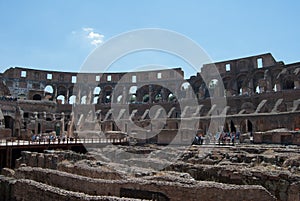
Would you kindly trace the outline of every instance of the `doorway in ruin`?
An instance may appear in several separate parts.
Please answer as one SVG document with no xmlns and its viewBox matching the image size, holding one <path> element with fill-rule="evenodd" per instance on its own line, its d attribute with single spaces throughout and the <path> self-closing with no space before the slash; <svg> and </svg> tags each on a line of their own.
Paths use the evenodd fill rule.
<svg viewBox="0 0 300 201">
<path fill-rule="evenodd" d="M 243 133 L 252 133 L 253 131 L 253 126 L 252 122 L 248 119 L 246 119 L 242 121 L 240 126 L 242 134 Z"/>
<path fill-rule="evenodd" d="M 38 127 L 37 134 L 40 134 L 41 132 L 41 125 L 42 124 L 38 123 Z"/>
<path fill-rule="evenodd" d="M 11 134 L 13 134 L 14 123 L 14 119 L 10 116 L 4 116 L 4 121 L 5 127 L 6 129 L 10 129 L 11 130 Z"/>
<path fill-rule="evenodd" d="M 230 122 L 230 131 L 232 132 L 236 132 L 236 128 L 232 120 Z"/>
<path fill-rule="evenodd" d="M 40 94 L 36 94 L 33 96 L 33 100 L 42 100 L 42 98 Z"/>
</svg>

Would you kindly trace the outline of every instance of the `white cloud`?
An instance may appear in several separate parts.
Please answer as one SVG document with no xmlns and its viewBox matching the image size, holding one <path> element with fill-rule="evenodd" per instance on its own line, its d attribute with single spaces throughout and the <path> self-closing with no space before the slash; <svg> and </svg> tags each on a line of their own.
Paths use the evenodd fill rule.
<svg viewBox="0 0 300 201">
<path fill-rule="evenodd" d="M 81 29 L 83 29 L 83 31 L 88 32 L 95 30 L 93 28 L 85 27 Z"/>
<path fill-rule="evenodd" d="M 103 42 L 104 37 L 105 36 L 101 34 L 94 31 L 94 29 L 89 27 L 86 27 L 82 28 L 82 29 L 86 38 L 88 38 L 91 45 L 97 46 Z"/>
</svg>

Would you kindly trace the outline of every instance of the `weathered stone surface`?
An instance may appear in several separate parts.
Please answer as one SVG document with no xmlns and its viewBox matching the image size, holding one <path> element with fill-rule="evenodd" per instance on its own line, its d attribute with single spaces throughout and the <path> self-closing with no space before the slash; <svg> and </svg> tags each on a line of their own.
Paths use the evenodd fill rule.
<svg viewBox="0 0 300 201">
<path fill-rule="evenodd" d="M 164 181 L 138 179 L 116 180 L 110 180 L 94 179 L 48 169 L 25 167 L 23 168 L 19 168 L 16 173 L 16 178 L 24 178 L 40 182 L 44 182 L 56 187 L 89 194 L 105 195 L 110 194 L 116 196 L 120 196 L 120 190 L 121 188 L 137 190 L 144 190 L 156 192 L 159 192 L 165 195 L 171 200 L 179 201 L 182 200 L 197 200 L 200 198 L 206 201 L 221 200 L 266 200 L 277 200 L 263 188 L 259 186 L 249 185 L 238 186 L 229 184 L 223 184 L 212 182 L 197 182 L 193 181 L 189 183 L 173 182 L 172 183 Z"/>
<path fill-rule="evenodd" d="M 15 173 L 16 172 L 12 169 L 7 168 L 3 168 L 1 171 L 1 174 L 7 177 L 13 177 Z"/>
</svg>

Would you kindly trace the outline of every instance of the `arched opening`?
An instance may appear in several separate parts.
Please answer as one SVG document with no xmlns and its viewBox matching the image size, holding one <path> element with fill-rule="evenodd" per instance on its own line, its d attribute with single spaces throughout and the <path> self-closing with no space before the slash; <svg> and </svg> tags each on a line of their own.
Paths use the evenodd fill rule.
<svg viewBox="0 0 300 201">
<path fill-rule="evenodd" d="M 47 95 L 47 92 L 49 94 L 53 94 L 53 90 L 54 91 L 52 86 L 51 85 L 47 85 L 44 89 L 44 91 Z"/>
<path fill-rule="evenodd" d="M 277 84 L 275 84 L 273 88 L 273 91 L 276 92 L 278 91 L 277 86 Z"/>
<path fill-rule="evenodd" d="M 160 102 L 162 99 L 162 95 L 159 93 L 155 95 L 155 98 L 154 98 L 156 102 Z"/>
<path fill-rule="evenodd" d="M 227 122 L 225 122 L 223 130 L 225 132 L 229 132 L 229 126 Z"/>
<path fill-rule="evenodd" d="M 176 96 L 172 93 L 170 93 L 168 97 L 168 101 L 170 102 L 174 102 L 176 100 Z"/>
<path fill-rule="evenodd" d="M 117 98 L 117 103 L 121 103 L 122 101 L 123 96 L 121 95 L 120 94 Z"/>
<path fill-rule="evenodd" d="M 216 79 L 212 79 L 209 83 L 209 88 L 211 89 L 215 89 L 218 85 L 218 80 Z"/>
<path fill-rule="evenodd" d="M 183 84 L 182 82 L 180 89 L 181 87 L 181 92 L 179 98 L 181 99 L 182 98 L 186 98 L 188 89 L 189 89 L 190 85 L 188 82 L 184 82 Z"/>
<path fill-rule="evenodd" d="M 190 86 L 191 85 L 187 82 L 183 82 L 185 83 L 182 83 L 181 88 L 181 90 L 187 90 Z"/>
<path fill-rule="evenodd" d="M 213 79 L 209 82 L 208 86 L 210 97 L 215 96 L 219 96 L 218 86 L 219 82 L 217 79 Z"/>
<path fill-rule="evenodd" d="M 147 103 L 148 101 L 149 103 L 150 97 L 149 99 L 149 94 L 145 94 L 143 97 L 143 102 Z"/>
<path fill-rule="evenodd" d="M 136 96 L 137 95 L 133 94 L 131 96 L 130 94 L 129 102 L 132 103 L 136 102 Z"/>
<path fill-rule="evenodd" d="M 44 91 L 45 95 L 44 95 L 46 100 L 48 100 L 52 101 L 53 99 L 53 93 L 54 91 L 52 86 L 51 85 L 47 85 L 44 89 Z"/>
<path fill-rule="evenodd" d="M 294 86 L 294 81 L 291 79 L 285 79 L 283 83 L 283 89 L 285 90 L 294 89 L 295 85 Z"/>
<path fill-rule="evenodd" d="M 111 86 L 106 86 L 104 89 L 104 93 L 103 91 L 104 97 L 104 102 L 106 103 L 110 103 L 111 102 L 112 90 L 113 90 Z"/>
<path fill-rule="evenodd" d="M 82 104 L 86 104 L 87 98 L 87 96 L 85 95 L 83 96 L 82 96 L 80 104 L 81 103 Z"/>
<path fill-rule="evenodd" d="M 40 94 L 36 94 L 33 96 L 33 100 L 42 100 L 42 98 Z"/>
<path fill-rule="evenodd" d="M 137 86 L 131 86 L 129 90 L 129 94 L 136 94 L 137 88 Z"/>
<path fill-rule="evenodd" d="M 69 104 L 75 104 L 76 102 L 76 97 L 77 96 L 73 95 L 69 98 Z"/>
<path fill-rule="evenodd" d="M 93 93 L 93 95 L 99 95 L 101 91 L 101 88 L 99 87 L 95 87 Z"/>
<path fill-rule="evenodd" d="M 259 94 L 261 91 L 260 92 L 260 87 L 258 86 L 256 86 L 255 93 Z"/>
<path fill-rule="evenodd" d="M 8 128 L 13 129 L 14 125 L 14 119 L 10 116 L 4 116 L 4 120 L 5 128 Z"/>
<path fill-rule="evenodd" d="M 241 124 L 240 129 L 241 127 L 241 132 L 244 133 L 250 132 L 251 134 L 253 131 L 253 125 L 251 121 L 247 119 L 246 119 L 242 121 Z"/>
<path fill-rule="evenodd" d="M 98 102 L 99 96 L 97 96 L 93 98 L 93 104 L 97 104 Z"/>
<path fill-rule="evenodd" d="M 230 122 L 230 131 L 232 132 L 236 132 L 236 128 L 232 120 Z"/>
<path fill-rule="evenodd" d="M 249 120 L 247 120 L 248 133 L 249 132 L 251 132 L 252 134 L 253 129 L 253 125 L 251 121 Z"/>
<path fill-rule="evenodd" d="M 42 124 L 38 123 L 38 129 L 37 133 L 40 134 L 41 132 L 41 125 Z"/>
<path fill-rule="evenodd" d="M 64 104 L 65 102 L 65 96 L 61 95 L 60 94 L 57 98 L 57 103 L 60 104 Z"/>
</svg>

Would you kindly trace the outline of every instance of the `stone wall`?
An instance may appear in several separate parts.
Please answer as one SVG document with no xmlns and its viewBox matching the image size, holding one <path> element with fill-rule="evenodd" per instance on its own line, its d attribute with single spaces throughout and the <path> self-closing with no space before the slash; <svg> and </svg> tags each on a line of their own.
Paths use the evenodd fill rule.
<svg viewBox="0 0 300 201">
<path fill-rule="evenodd" d="M 170 167 L 170 170 L 178 170 L 189 173 L 191 176 L 197 180 L 208 180 L 225 183 L 243 185 L 259 185 L 265 187 L 270 193 L 278 198 L 283 201 L 300 201 L 300 177 L 294 176 L 288 172 L 280 171 L 271 171 L 262 169 L 258 170 L 252 170 L 248 168 L 240 167 L 233 168 L 233 166 L 229 167 L 222 166 L 208 165 L 195 165 L 191 166 L 186 164 L 177 164 Z"/>
<path fill-rule="evenodd" d="M 34 168 L 28 167 L 23 167 L 16 170 L 16 178 L 21 179 L 28 179 L 49 184 L 49 185 L 68 190 L 85 193 L 91 195 L 113 195 L 119 197 L 121 189 L 143 190 L 155 192 L 159 192 L 167 196 L 171 200 L 177 201 L 186 200 L 200 200 L 211 201 L 220 200 L 224 201 L 235 200 L 258 200 L 265 201 L 277 200 L 262 187 L 254 185 L 247 185 L 239 186 L 237 185 L 223 184 L 212 182 L 198 182 L 192 181 L 189 183 L 170 182 L 138 179 L 116 180 L 112 180 L 94 179 L 49 169 Z"/>
<path fill-rule="evenodd" d="M 85 200 L 92 201 L 134 201 L 137 199 L 129 198 L 120 198 L 112 196 L 93 196 L 82 193 L 75 192 L 69 191 L 51 186 L 38 182 L 30 180 L 24 179 L 19 180 L 7 177 L 0 175 L 0 201 L 30 201 L 34 200 L 61 201 L 81 201 Z"/>
</svg>

